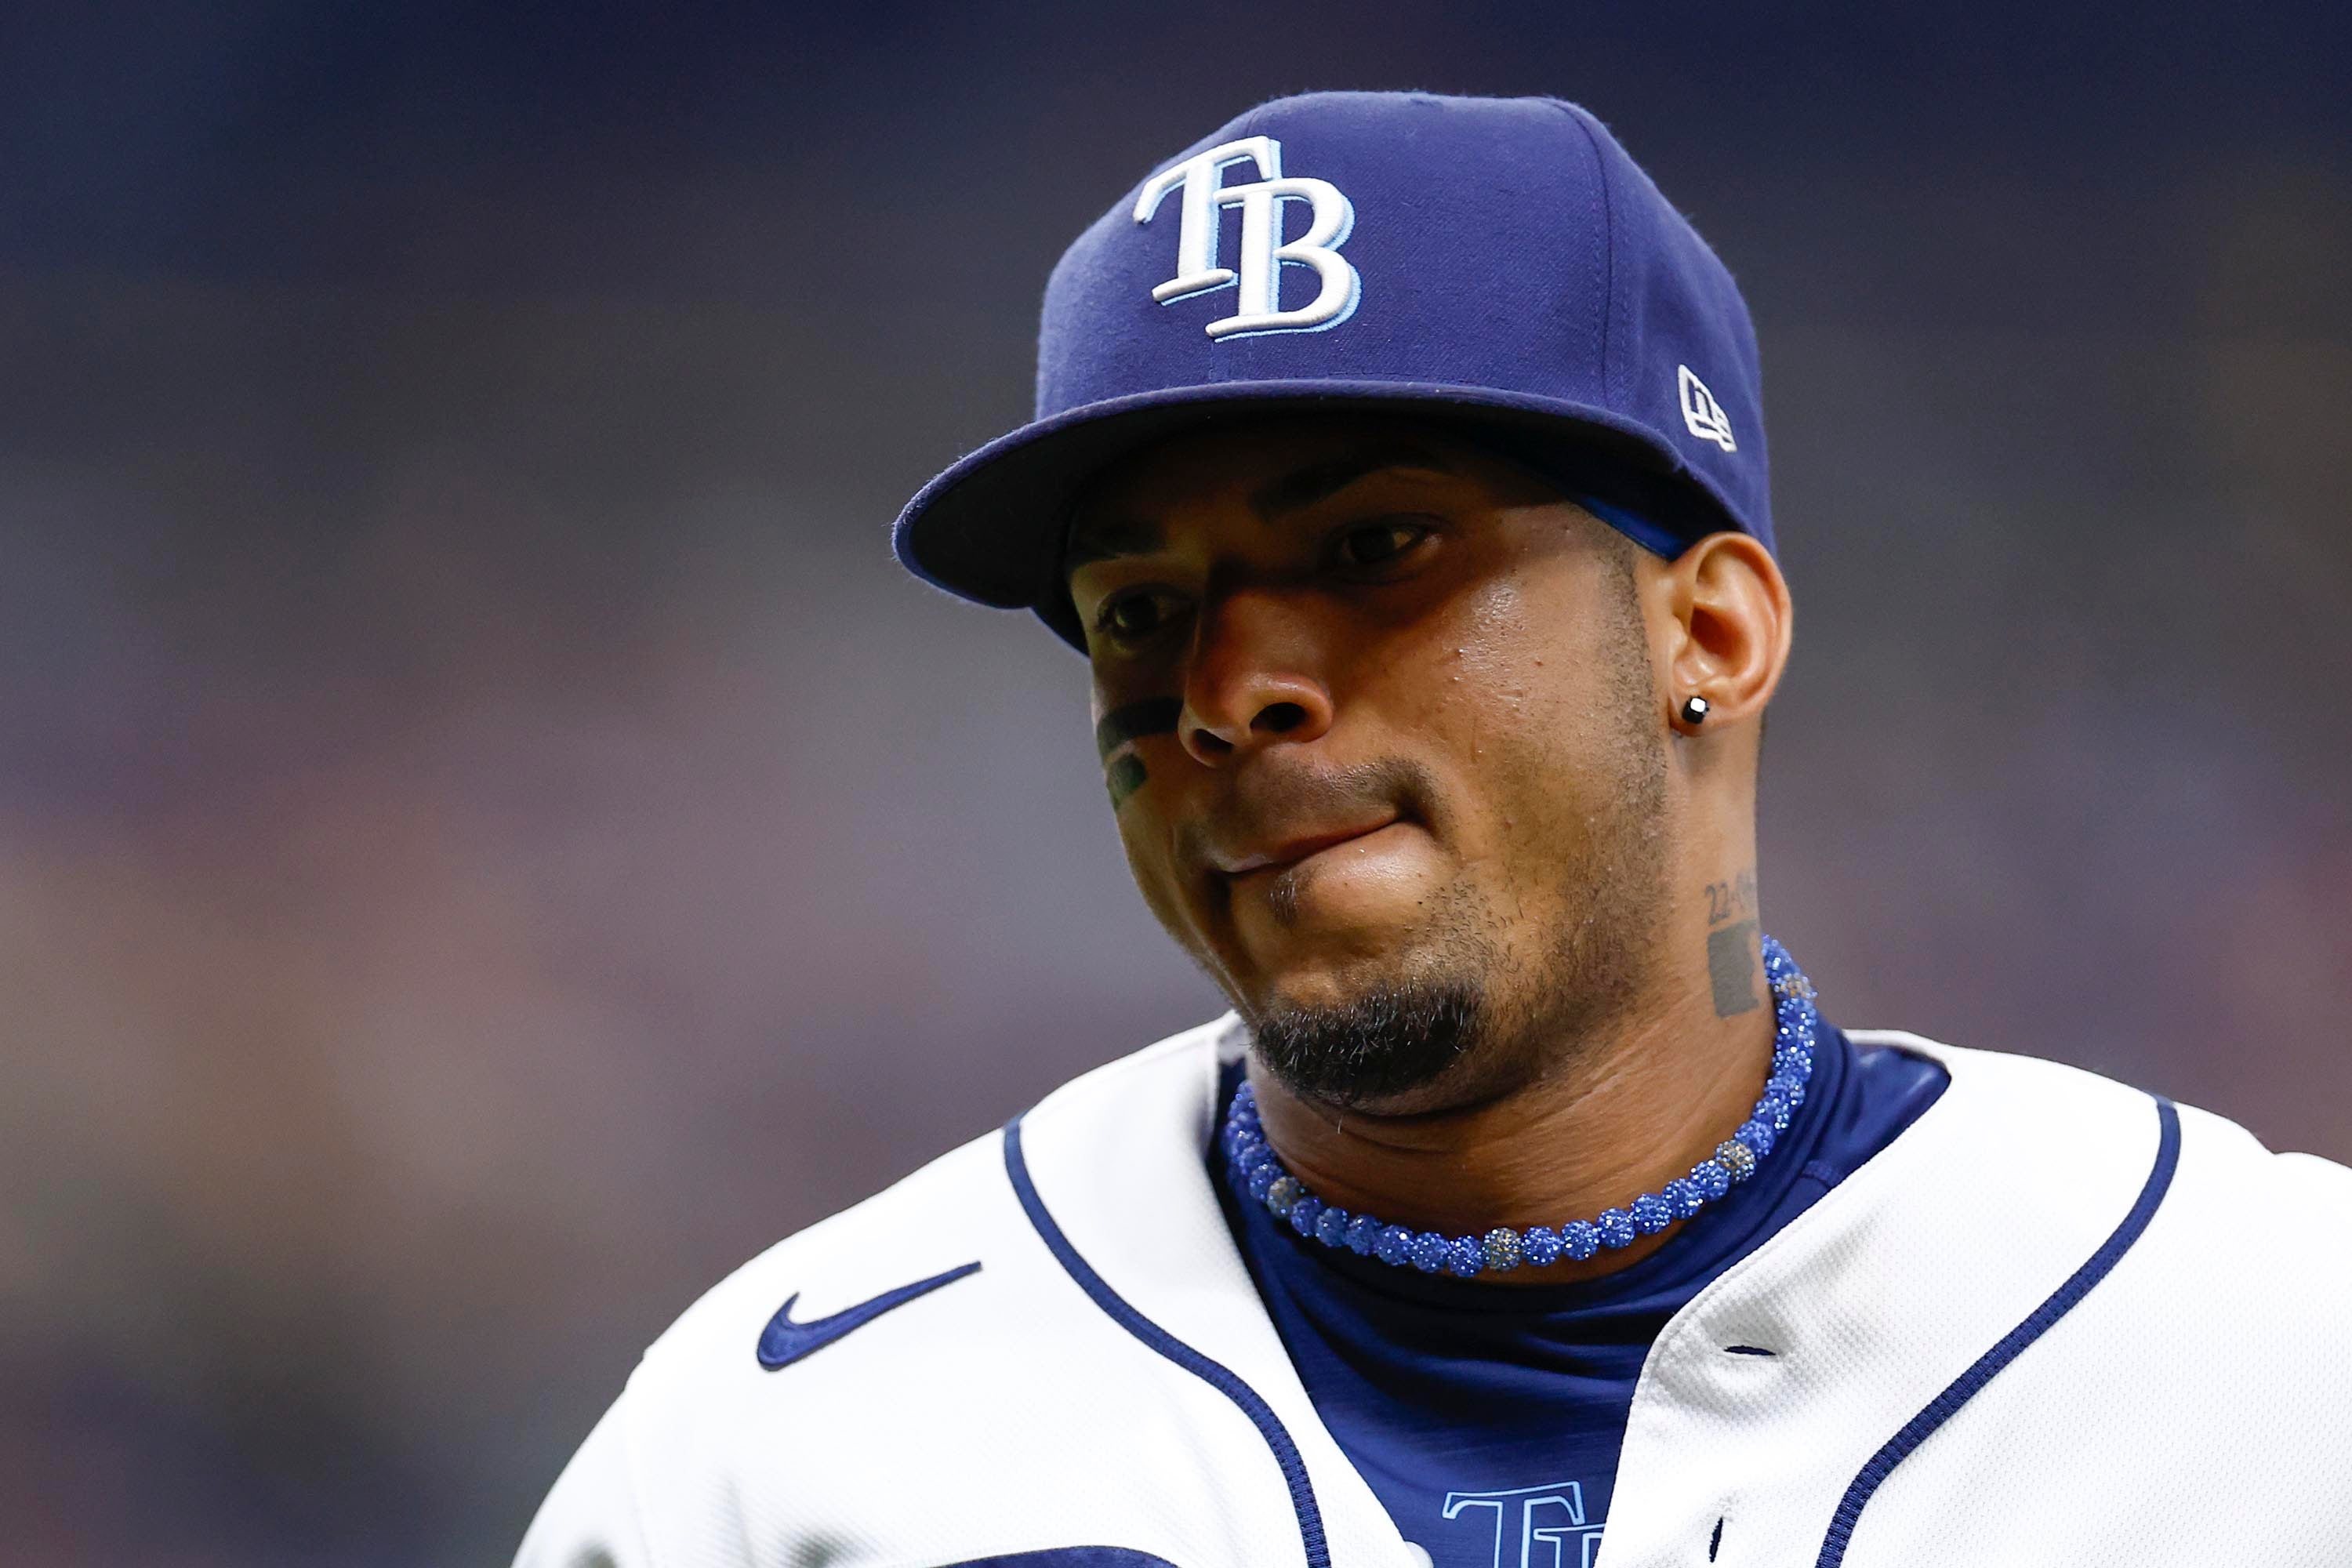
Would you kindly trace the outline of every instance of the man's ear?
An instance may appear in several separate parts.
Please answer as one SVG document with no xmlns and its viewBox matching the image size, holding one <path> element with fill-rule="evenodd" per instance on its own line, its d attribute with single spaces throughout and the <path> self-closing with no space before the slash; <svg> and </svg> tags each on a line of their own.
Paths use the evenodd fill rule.
<svg viewBox="0 0 2352 1568">
<path fill-rule="evenodd" d="M 1792 602 L 1784 578 L 1771 552 L 1745 532 L 1719 531 L 1694 542 L 1672 562 L 1659 562 L 1651 590 L 1654 595 L 1653 636 L 1664 644 L 1655 649 L 1673 724 L 1685 733 L 1697 733 L 1700 726 L 1684 718 L 1685 703 L 1693 697 L 1704 700 L 1706 731 L 1716 733 L 1759 719 L 1777 688 L 1792 644 Z"/>
</svg>

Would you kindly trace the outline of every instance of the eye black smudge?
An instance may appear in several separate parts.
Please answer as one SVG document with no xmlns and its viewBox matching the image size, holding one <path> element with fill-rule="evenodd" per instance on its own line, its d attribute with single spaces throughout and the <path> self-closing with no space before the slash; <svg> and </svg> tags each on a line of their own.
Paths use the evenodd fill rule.
<svg viewBox="0 0 2352 1568">
<path fill-rule="evenodd" d="M 1106 714 L 1095 726 L 1098 754 L 1106 763 L 1106 782 L 1114 812 L 1145 783 L 1149 775 L 1142 759 L 1131 751 L 1120 752 L 1139 738 L 1174 732 L 1182 705 L 1180 698 L 1158 697 L 1128 703 Z"/>
<path fill-rule="evenodd" d="M 1130 752 L 1118 758 L 1107 770 L 1107 784 L 1111 804 L 1115 812 L 1147 781 L 1147 771 L 1140 758 Z"/>
<path fill-rule="evenodd" d="M 1163 697 L 1143 700 L 1127 704 L 1107 713 L 1096 726 L 1095 737 L 1099 757 L 1106 761 L 1120 746 L 1143 736 L 1173 733 L 1182 707 L 1180 698 Z"/>
</svg>

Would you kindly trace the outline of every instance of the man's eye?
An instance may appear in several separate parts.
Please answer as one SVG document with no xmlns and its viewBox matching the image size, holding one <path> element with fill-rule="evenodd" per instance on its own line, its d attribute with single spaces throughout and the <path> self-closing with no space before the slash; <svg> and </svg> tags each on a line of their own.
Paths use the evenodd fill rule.
<svg viewBox="0 0 2352 1568">
<path fill-rule="evenodd" d="M 1391 563 L 1428 535 L 1430 529 L 1424 524 L 1407 519 L 1389 519 L 1348 529 L 1335 542 L 1335 553 L 1340 565 L 1358 568 L 1375 567 Z"/>
<path fill-rule="evenodd" d="M 1160 594 L 1150 591 L 1139 591 L 1115 597 L 1101 607 L 1096 620 L 1097 630 L 1117 642 L 1131 643 L 1147 638 L 1160 629 L 1168 618 L 1168 609 Z"/>
</svg>

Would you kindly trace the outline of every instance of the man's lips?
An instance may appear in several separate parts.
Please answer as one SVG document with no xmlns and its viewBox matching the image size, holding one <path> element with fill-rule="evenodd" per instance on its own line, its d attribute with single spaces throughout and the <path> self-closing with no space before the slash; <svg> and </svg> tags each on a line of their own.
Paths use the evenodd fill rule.
<svg viewBox="0 0 2352 1568">
<path fill-rule="evenodd" d="M 1273 844 L 1212 857 L 1213 868 L 1225 877 L 1237 878 L 1257 871 L 1284 868 L 1327 849 L 1374 834 L 1402 819 L 1393 814 L 1358 826 L 1292 836 Z"/>
</svg>

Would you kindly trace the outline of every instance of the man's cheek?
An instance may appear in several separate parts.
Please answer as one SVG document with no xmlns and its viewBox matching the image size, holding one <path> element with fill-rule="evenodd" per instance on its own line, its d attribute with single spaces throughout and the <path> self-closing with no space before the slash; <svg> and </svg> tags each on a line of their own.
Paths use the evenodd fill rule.
<svg viewBox="0 0 2352 1568">
<path fill-rule="evenodd" d="M 1169 854 L 1167 829 L 1140 800 L 1121 813 L 1118 827 L 1130 872 L 1147 907 L 1164 930 L 1186 951 L 1206 963 L 1204 921 L 1208 913 L 1193 906 Z"/>
</svg>

